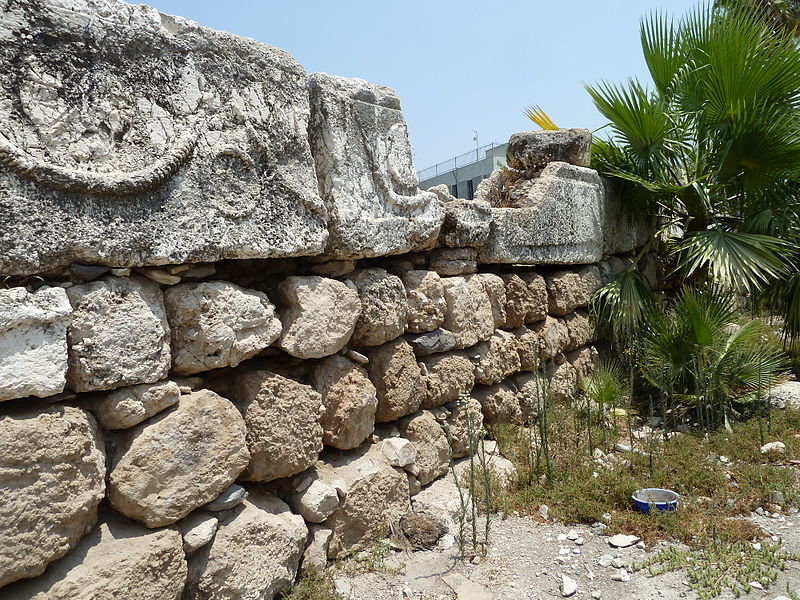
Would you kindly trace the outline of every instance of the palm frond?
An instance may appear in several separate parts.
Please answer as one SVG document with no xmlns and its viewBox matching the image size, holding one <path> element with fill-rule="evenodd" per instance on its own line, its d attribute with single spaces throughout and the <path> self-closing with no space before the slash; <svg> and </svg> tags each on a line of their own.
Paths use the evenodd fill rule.
<svg viewBox="0 0 800 600">
<path fill-rule="evenodd" d="M 556 131 L 560 129 L 543 109 L 538 106 L 531 106 L 523 111 L 525 116 L 544 130 L 552 130 Z"/>
<path fill-rule="evenodd" d="M 599 289 L 592 298 L 590 308 L 593 317 L 600 327 L 610 332 L 616 340 L 630 340 L 644 325 L 646 316 L 654 304 L 654 295 L 645 276 L 632 266 L 618 274 L 608 283 Z"/>
</svg>

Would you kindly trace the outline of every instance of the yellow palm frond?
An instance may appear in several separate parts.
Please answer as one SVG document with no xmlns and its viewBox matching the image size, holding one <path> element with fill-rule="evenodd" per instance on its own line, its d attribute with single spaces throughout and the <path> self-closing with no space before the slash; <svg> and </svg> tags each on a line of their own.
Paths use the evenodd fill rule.
<svg viewBox="0 0 800 600">
<path fill-rule="evenodd" d="M 544 130 L 551 130 L 555 131 L 560 129 L 543 109 L 538 106 L 533 106 L 526 109 L 525 108 L 524 115 Z"/>
</svg>

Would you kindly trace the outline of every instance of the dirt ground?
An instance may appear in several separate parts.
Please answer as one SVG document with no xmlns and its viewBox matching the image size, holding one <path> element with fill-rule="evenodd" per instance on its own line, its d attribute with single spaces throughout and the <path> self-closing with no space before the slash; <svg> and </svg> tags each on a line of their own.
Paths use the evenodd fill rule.
<svg viewBox="0 0 800 600">
<path fill-rule="evenodd" d="M 345 600 L 541 600 L 561 597 L 562 573 L 577 581 L 577 591 L 570 597 L 575 599 L 628 600 L 696 598 L 696 594 L 688 587 L 685 572 L 680 571 L 649 578 L 644 572 L 631 573 L 629 581 L 616 581 L 611 578 L 633 562 L 640 561 L 658 548 L 644 549 L 641 544 L 626 548 L 611 548 L 609 537 L 590 527 L 538 522 L 530 518 L 509 516 L 492 522 L 491 546 L 486 558 L 465 563 L 459 560 L 457 546 L 429 551 L 407 552 L 394 551 L 386 560 L 386 566 L 400 568 L 398 575 L 376 572 L 336 578 L 337 590 Z M 786 550 L 800 554 L 800 513 L 776 519 L 754 515 L 750 517 L 772 536 L 781 536 Z M 800 563 L 790 562 L 769 591 L 753 589 L 744 598 L 773 600 L 787 596 L 787 588 L 800 596 Z M 583 538 L 576 541 L 563 538 L 567 536 Z M 734 598 L 733 594 L 725 594 L 722 599 Z"/>
</svg>

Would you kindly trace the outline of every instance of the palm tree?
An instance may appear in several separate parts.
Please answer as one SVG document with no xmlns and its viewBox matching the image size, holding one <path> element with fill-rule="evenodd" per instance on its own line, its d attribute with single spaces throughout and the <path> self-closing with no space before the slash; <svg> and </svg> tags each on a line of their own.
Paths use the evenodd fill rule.
<svg viewBox="0 0 800 600">
<path fill-rule="evenodd" d="M 658 214 L 663 227 L 659 234 L 678 273 L 688 282 L 700 283 L 708 280 L 750 295 L 768 294 L 785 313 L 785 331 L 792 340 L 800 336 L 800 276 L 798 271 L 800 216 L 800 52 L 792 33 L 774 29 L 761 18 L 759 11 L 703 6 L 676 22 L 659 13 L 645 19 L 641 26 L 642 49 L 654 84 L 652 90 L 633 78 L 623 85 L 604 82 L 586 87 L 598 109 L 610 122 L 610 138 L 595 140 L 592 165 L 602 174 L 624 180 L 630 209 Z M 635 304 L 618 305 L 616 313 L 631 312 Z"/>
</svg>

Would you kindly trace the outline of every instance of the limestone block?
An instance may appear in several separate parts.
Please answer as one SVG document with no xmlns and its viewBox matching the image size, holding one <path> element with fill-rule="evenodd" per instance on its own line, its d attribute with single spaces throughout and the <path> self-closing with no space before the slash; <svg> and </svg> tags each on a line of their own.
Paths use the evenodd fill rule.
<svg viewBox="0 0 800 600">
<path fill-rule="evenodd" d="M 592 346 L 588 346 L 566 354 L 566 358 L 575 369 L 578 381 L 591 375 L 600 363 L 600 357 L 596 348 Z"/>
<path fill-rule="evenodd" d="M 507 151 L 509 163 L 513 168 L 524 171 L 529 174 L 539 173 L 547 164 L 557 161 L 567 163 L 581 167 L 589 167 L 591 156 L 592 135 L 589 130 L 575 128 L 552 131 L 547 130 L 520 132 L 512 135 L 509 140 Z"/>
<path fill-rule="evenodd" d="M 289 496 L 289 503 L 293 510 L 298 513 L 307 521 L 313 523 L 321 523 L 339 507 L 340 501 L 336 488 L 315 478 L 307 487 Z"/>
<path fill-rule="evenodd" d="M 473 360 L 475 368 L 475 382 L 485 385 L 490 385 L 501 381 L 508 376 L 520 371 L 521 367 L 520 357 L 518 351 L 519 344 L 517 339 L 512 333 L 498 329 L 488 341 L 481 342 L 474 347 L 469 349 L 469 355 Z"/>
<path fill-rule="evenodd" d="M 480 442 L 486 455 L 486 465 L 487 469 L 492 475 L 493 488 L 495 492 L 502 492 L 505 490 L 517 480 L 517 472 L 513 463 L 499 454 L 496 448 L 496 443 L 484 440 Z M 468 480 L 468 474 L 470 470 L 470 458 L 463 458 L 454 464 L 453 471 L 456 477 L 463 482 Z M 493 449 L 489 446 L 493 444 Z"/>
<path fill-rule="evenodd" d="M 379 268 L 357 270 L 349 279 L 357 289 L 361 304 L 361 312 L 350 343 L 355 346 L 377 346 L 396 338 L 405 331 L 408 307 L 405 288 L 400 278 Z"/>
<path fill-rule="evenodd" d="M 494 331 L 494 319 L 491 300 L 481 279 L 473 275 L 469 276 L 441 278 L 447 305 L 447 310 L 443 326 L 454 335 L 456 340 L 455 349 L 463 349 L 490 338 Z"/>
<path fill-rule="evenodd" d="M 371 380 L 376 388 L 378 403 L 375 420 L 380 423 L 394 420 L 417 411 L 427 395 L 425 383 L 411 346 L 402 339 L 398 339 L 371 350 L 369 354 L 370 361 L 367 367 Z"/>
<path fill-rule="evenodd" d="M 248 497 L 248 491 L 240 485 L 234 483 L 227 488 L 212 501 L 202 506 L 202 509 L 211 512 L 218 512 L 227 510 L 239 505 Z"/>
<path fill-rule="evenodd" d="M 344 347 L 352 335 L 361 312 L 361 303 L 358 295 L 353 286 L 339 281 L 318 276 L 290 276 L 279 285 L 279 292 L 284 307 L 280 314 L 284 329 L 279 344 L 284 351 L 299 358 L 318 358 L 336 353 Z"/>
<path fill-rule="evenodd" d="M 417 270 L 409 270 L 402 273 L 401 278 L 406 289 L 408 306 L 407 313 L 406 331 L 414 333 L 421 333 L 433 331 L 439 328 L 443 323 L 447 307 L 441 282 L 439 275 L 435 271 Z"/>
<path fill-rule="evenodd" d="M 542 352 L 542 342 L 540 336 L 535 332 L 523 326 L 512 331 L 517 343 L 517 350 L 520 362 L 520 371 L 534 371 L 538 369 Z"/>
<path fill-rule="evenodd" d="M 657 220 L 655 216 L 644 213 L 635 214 L 625 205 L 626 201 L 623 196 L 621 183 L 609 179 L 603 178 L 605 188 L 604 235 L 603 254 L 610 256 L 632 252 L 643 247 L 657 232 Z"/>
<path fill-rule="evenodd" d="M 388 524 L 396 521 L 410 510 L 408 478 L 402 470 L 392 467 L 381 450 L 380 444 L 364 445 L 358 449 L 327 458 L 325 462 L 318 463 L 315 468 L 319 479 L 337 487 L 344 499 L 339 508 L 326 520 L 325 525 L 333 531 L 327 556 L 332 559 L 363 549 L 387 533 Z"/>
<path fill-rule="evenodd" d="M 534 330 L 537 334 L 539 338 L 541 357 L 546 360 L 552 359 L 557 357 L 564 352 L 569 344 L 569 331 L 563 320 L 558 319 L 548 316 L 545 320 L 538 323 L 534 326 Z"/>
<path fill-rule="evenodd" d="M 18 583 L 2 589 L 3 598 L 34 600 L 106 600 L 128 598 L 140 600 L 180 600 L 188 573 L 180 533 L 174 528 L 150 530 L 110 512 L 104 515 L 103 522 L 84 538 L 73 552 L 52 565 L 43 575 L 35 579 Z"/>
<path fill-rule="evenodd" d="M 590 320 L 589 315 L 584 310 L 579 310 L 564 317 L 564 322 L 567 328 L 569 341 L 565 349 L 569 351 L 576 350 L 591 343 L 594 339 L 594 327 Z"/>
<path fill-rule="evenodd" d="M 224 598 L 247 600 L 273 599 L 282 589 L 294 583 L 300 559 L 304 551 L 308 530 L 301 516 L 292 514 L 286 504 L 277 498 L 266 493 L 252 492 L 247 500 L 222 519 L 213 541 L 189 557 L 188 574 L 185 597 L 200 600 L 213 600 Z"/>
<path fill-rule="evenodd" d="M 245 440 L 245 423 L 232 403 L 207 389 L 181 396 L 177 406 L 122 434 L 109 476 L 108 500 L 117 511 L 150 527 L 169 525 L 188 515 L 191 511 L 213 500 L 234 481 L 247 465 L 249 456 Z"/>
<path fill-rule="evenodd" d="M 275 312 L 275 308 L 263 292 L 248 289 L 223 281 L 208 281 L 175 285 L 165 290 L 165 305 L 172 336 L 172 348 L 173 370 L 179 374 L 186 375 L 217 368 L 234 367 L 244 360 L 252 357 L 275 341 L 281 335 L 282 325 Z"/>
<path fill-rule="evenodd" d="M 316 165 L 320 191 L 328 209 L 330 233 L 326 253 L 335 258 L 356 258 L 400 254 L 431 245 L 437 236 L 444 217 L 441 203 L 434 193 L 420 191 L 412 162 L 407 130 L 396 94 L 391 89 L 358 79 L 349 79 L 316 72 L 308 77 L 312 114 L 309 137 Z"/>
<path fill-rule="evenodd" d="M 201 27 L 197 23 L 118 1 L 72 0 L 1 8 L 0 88 L 6 101 L 0 107 L 3 201 L 0 205 L 0 231 L 14 231 L 16 235 L 0 237 L 0 273 L 34 274 L 74 262 L 122 267 L 317 254 L 326 242 L 326 211 L 319 196 L 307 134 L 309 111 L 306 77 L 302 68 L 288 53 L 251 40 Z"/>
<path fill-rule="evenodd" d="M 162 294 L 158 285 L 141 277 L 111 278 L 73 286 L 66 291 L 73 308 L 73 318 L 68 330 L 68 361 L 67 384 L 73 390 L 79 392 L 110 389 L 144 383 L 153 383 L 167 376 L 170 366 L 170 332 L 165 313 Z"/>
<path fill-rule="evenodd" d="M 312 385 L 322 396 L 322 400 L 325 409 L 319 421 L 323 431 L 323 443 L 339 449 L 350 449 L 358 446 L 367 439 L 374 429 L 375 415 L 378 403 L 375 387 L 369 379 L 365 369 L 339 354 L 326 358 L 312 368 L 310 375 Z"/>
<path fill-rule="evenodd" d="M 532 373 L 528 372 L 518 374 L 510 381 L 517 390 L 517 400 L 520 406 L 522 420 L 530 423 L 538 417 L 545 403 L 548 399 L 549 389 L 549 382 L 543 373 L 539 372 Z"/>
<path fill-rule="evenodd" d="M 507 301 L 505 287 L 505 283 L 500 276 L 492 273 L 482 273 L 475 276 L 482 282 L 489 297 L 492 310 L 494 327 L 497 328 L 505 326 L 507 319 Z"/>
<path fill-rule="evenodd" d="M 103 395 L 96 400 L 93 406 L 94 414 L 103 427 L 110 430 L 119 429 L 126 429 L 134 426 L 178 402 L 181 394 L 179 386 L 175 381 L 164 381 L 153 384 L 144 384 L 118 389 Z"/>
<path fill-rule="evenodd" d="M 225 391 L 243 415 L 247 431 L 246 436 L 250 457 L 250 463 L 238 479 L 248 481 L 268 481 L 293 475 L 310 467 L 315 463 L 322 448 L 323 431 L 319 421 L 323 409 L 321 395 L 311 387 L 268 371 L 236 372 Z"/>
<path fill-rule="evenodd" d="M 419 470 L 415 475 L 423 487 L 446 473 L 449 465 L 450 451 L 446 435 L 442 427 L 428 410 L 421 412 L 400 422 L 400 429 L 401 435 L 413 443 L 416 449 L 416 459 L 415 463 Z"/>
<path fill-rule="evenodd" d="M 603 256 L 604 189 L 601 179 L 595 171 L 561 162 L 552 162 L 546 166 L 538 178 L 524 183 L 519 207 L 511 208 L 496 207 L 492 209 L 493 220 L 487 242 L 479 250 L 478 261 L 484 263 L 559 264 L 584 264 L 597 262 Z"/>
<path fill-rule="evenodd" d="M 391 466 L 403 468 L 415 464 L 417 457 L 417 451 L 415 445 L 408 439 L 401 437 L 391 437 L 381 441 L 381 450 Z"/>
<path fill-rule="evenodd" d="M 800 382 L 794 381 L 788 381 L 769 388 L 767 395 L 773 407 L 781 409 L 789 408 L 796 409 L 800 409 Z"/>
<path fill-rule="evenodd" d="M 477 261 L 476 263 L 477 251 L 473 248 L 466 247 L 464 248 L 439 248 L 432 251 L 430 257 L 430 268 L 442 276 L 450 276 L 471 274 L 477 272 Z"/>
<path fill-rule="evenodd" d="M 467 400 L 454 402 L 447 405 L 450 413 L 446 419 L 446 424 L 449 434 L 451 450 L 454 458 L 459 458 L 469 454 L 470 441 L 469 436 L 474 436 L 474 440 L 478 438 L 483 425 L 482 403 L 471 397 Z"/>
<path fill-rule="evenodd" d="M 558 402 L 563 402 L 573 399 L 577 393 L 578 387 L 578 377 L 576 369 L 570 362 L 565 362 L 555 367 L 549 374 L 549 391 L 553 399 Z"/>
<path fill-rule="evenodd" d="M 475 386 L 471 396 L 480 402 L 484 419 L 484 423 L 489 424 L 508 423 L 517 425 L 522 424 L 522 412 L 515 391 L 503 383 L 490 386 Z"/>
<path fill-rule="evenodd" d="M 563 316 L 573 311 L 577 308 L 584 307 L 588 305 L 593 295 L 602 285 L 601 273 L 597 266 L 591 265 L 572 271 L 557 271 L 548 276 L 546 280 L 548 295 L 548 307 L 551 314 L 558 316 Z"/>
<path fill-rule="evenodd" d="M 415 495 L 412 501 L 412 505 L 415 512 L 431 516 L 440 520 L 450 534 L 459 536 L 459 525 L 464 511 L 461 502 L 461 496 L 451 473 L 446 476 L 435 481 Z M 472 506 L 469 491 L 461 484 L 461 493 L 467 506 Z M 463 516 L 466 522 L 472 520 L 472 512 L 468 509 Z"/>
<path fill-rule="evenodd" d="M 177 524 L 182 536 L 184 553 L 188 556 L 211 541 L 216 533 L 219 519 L 215 516 L 203 511 L 199 510 L 193 512 L 182 520 Z"/>
<path fill-rule="evenodd" d="M 42 288 L 31 294 L 23 287 L 0 290 L 0 401 L 31 396 L 45 397 L 62 392 L 66 383 L 67 357 L 67 330 L 72 310 L 63 288 Z"/>
<path fill-rule="evenodd" d="M 329 528 L 315 524 L 309 524 L 309 539 L 303 555 L 302 561 L 303 569 L 312 566 L 322 570 L 327 564 L 327 558 L 330 539 L 334 533 Z"/>
<path fill-rule="evenodd" d="M 520 272 L 511 274 L 505 274 L 501 275 L 506 287 L 506 309 L 507 319 L 502 327 L 512 329 L 520 327 L 527 323 L 533 323 L 544 319 L 547 314 L 548 304 L 547 290 L 544 278 L 534 272 Z"/>
<path fill-rule="evenodd" d="M 0 553 L 0 587 L 16 580 L 40 575 L 49 563 L 63 556 L 75 548 L 82 536 L 94 526 L 97 518 L 97 507 L 105 492 L 105 454 L 95 421 L 89 413 L 76 407 L 54 405 L 42 409 L 0 417 Z"/>
<path fill-rule="evenodd" d="M 484 244 L 489 234 L 492 217 L 490 205 L 487 201 L 458 199 L 450 195 L 447 186 L 443 184 L 428 189 L 437 195 L 444 205 L 445 215 L 439 237 L 439 242 L 450 247 L 473 247 L 478 248 Z"/>
<path fill-rule="evenodd" d="M 426 398 L 422 404 L 422 408 L 430 408 L 442 405 L 451 401 L 457 400 L 462 392 L 470 392 L 475 382 L 475 368 L 464 352 L 448 352 L 422 358 L 420 362 L 424 365 L 426 370 L 425 381 L 427 392 Z"/>
</svg>

